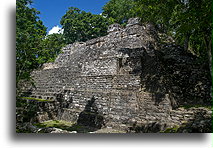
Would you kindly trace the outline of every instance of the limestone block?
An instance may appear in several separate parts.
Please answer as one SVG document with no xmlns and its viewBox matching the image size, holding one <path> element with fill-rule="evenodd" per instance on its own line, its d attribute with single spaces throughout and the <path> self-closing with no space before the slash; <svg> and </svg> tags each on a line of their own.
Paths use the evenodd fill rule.
<svg viewBox="0 0 213 148">
<path fill-rule="evenodd" d="M 127 23 L 127 27 L 134 25 L 140 25 L 141 23 L 141 19 L 139 18 L 130 18 Z"/>
<path fill-rule="evenodd" d="M 110 33 L 114 32 L 119 31 L 122 29 L 120 24 L 113 24 L 108 27 L 108 31 L 106 32 Z"/>
</svg>

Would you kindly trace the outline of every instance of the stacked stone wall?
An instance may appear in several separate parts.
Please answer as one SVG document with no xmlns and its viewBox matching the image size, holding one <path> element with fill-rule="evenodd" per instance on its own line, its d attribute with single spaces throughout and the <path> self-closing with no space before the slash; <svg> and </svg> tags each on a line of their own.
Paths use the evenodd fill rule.
<svg viewBox="0 0 213 148">
<path fill-rule="evenodd" d="M 184 91 L 178 88 L 182 85 L 178 81 L 174 84 L 171 76 L 171 71 L 181 73 L 183 66 L 181 64 L 187 65 L 192 65 L 193 57 L 191 57 L 180 49 L 176 50 L 179 47 L 167 47 L 159 46 L 158 37 L 152 25 L 140 25 L 139 19 L 131 19 L 125 29 L 117 24 L 109 27 L 109 34 L 106 36 L 79 43 L 70 44 L 63 48 L 63 52 L 58 56 L 54 63 L 45 64 L 43 68 L 32 73 L 35 83 L 35 87 L 31 87 L 27 92 L 27 96 L 51 100 L 52 102 L 37 105 L 40 106 L 38 117 L 39 122 L 44 120 L 57 119 L 71 121 L 83 124 L 90 125 L 91 119 L 96 119 L 101 122 L 94 125 L 100 128 L 100 125 L 127 129 L 130 126 L 141 126 L 145 124 L 157 122 L 162 124 L 162 128 L 170 127 L 176 124 L 180 125 L 183 121 L 187 121 L 192 117 L 190 112 L 180 111 L 174 109 L 178 102 L 177 98 L 186 97 L 180 93 Z M 173 66 L 173 62 L 180 67 L 173 69 L 168 66 Z M 187 79 L 187 74 L 192 71 L 188 70 L 186 76 L 181 77 L 181 81 Z M 44 109 L 44 104 L 51 109 Z M 167 51 L 168 48 L 173 49 L 173 52 Z M 179 59 L 173 55 L 177 54 Z M 51 111 L 51 116 L 47 113 Z"/>
</svg>

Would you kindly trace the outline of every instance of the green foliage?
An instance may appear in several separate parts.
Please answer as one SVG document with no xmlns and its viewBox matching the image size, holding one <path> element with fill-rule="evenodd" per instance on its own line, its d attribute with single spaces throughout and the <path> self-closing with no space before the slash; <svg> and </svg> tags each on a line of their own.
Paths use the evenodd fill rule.
<svg viewBox="0 0 213 148">
<path fill-rule="evenodd" d="M 184 46 L 185 49 L 190 51 L 194 53 L 201 58 L 210 60 L 211 54 L 210 55 L 211 47 L 211 36 L 212 24 L 211 17 L 212 11 L 211 4 L 211 0 L 207 0 L 195 1 L 191 0 L 187 1 L 175 0 L 110 0 L 103 8 L 103 15 L 114 22 L 121 23 L 125 24 L 130 17 L 140 17 L 142 22 L 146 23 L 147 22 L 154 24 L 159 31 L 165 33 L 170 36 L 174 38 L 177 44 Z"/>
<path fill-rule="evenodd" d="M 46 28 L 43 24 L 41 20 L 40 21 L 37 15 L 40 13 L 34 9 L 27 6 L 31 4 L 31 0 L 19 0 L 17 1 L 16 10 L 16 84 L 18 88 L 20 82 L 23 80 L 30 80 L 30 72 L 36 68 L 41 64 L 39 60 L 39 58 L 42 54 L 42 41 L 44 38 L 46 34 Z"/>
<path fill-rule="evenodd" d="M 61 49 L 64 45 L 65 47 L 65 41 L 63 37 L 63 34 L 58 34 L 54 33 L 54 34 L 47 35 L 43 41 L 43 45 L 42 56 L 41 56 L 38 58 L 39 62 L 40 63 L 53 62 L 59 53 L 61 53 Z"/>
<path fill-rule="evenodd" d="M 182 38 L 185 37 L 189 36 L 189 40 L 190 48 L 198 55 L 206 57 L 207 54 L 204 54 L 201 52 L 210 50 L 209 45 L 211 41 L 211 32 L 212 28 L 211 15 L 211 1 L 209 0 L 202 0 L 200 1 L 190 1 L 176 5 L 174 10 L 172 16 L 171 20 L 172 26 L 176 32 L 176 40 L 180 42 L 179 43 L 183 44 L 183 42 Z"/>
<path fill-rule="evenodd" d="M 73 43 L 76 41 L 86 41 L 90 39 L 106 35 L 107 31 L 108 19 L 105 18 L 101 15 L 97 15 L 91 14 L 89 11 L 88 13 L 77 8 L 71 7 L 70 7 L 68 11 L 66 13 L 62 18 L 60 22 L 64 31 L 64 35 L 66 43 Z"/>
<path fill-rule="evenodd" d="M 38 16 L 39 12 L 35 9 L 28 6 L 33 2 L 29 0 L 19 0 L 17 1 L 16 10 L 16 75 L 17 97 L 21 91 L 20 88 L 22 87 L 22 83 L 24 83 L 27 81 L 31 81 L 30 73 L 37 68 L 39 68 L 44 63 L 49 62 L 53 62 L 58 54 L 60 53 L 61 49 L 65 44 L 65 41 L 62 34 L 55 34 L 47 35 L 46 37 L 46 28 L 41 21 Z"/>
<path fill-rule="evenodd" d="M 105 6 L 104 4 L 103 11 L 103 15 L 109 19 L 111 23 L 117 23 L 125 25 L 127 22 L 129 18 L 134 17 L 136 16 L 135 11 L 135 5 L 136 3 L 132 0 L 110 0 Z"/>
<path fill-rule="evenodd" d="M 49 127 L 54 127 L 59 128 L 64 130 L 68 130 L 73 124 L 74 126 L 74 123 L 61 120 L 49 120 L 51 121 L 47 121 L 40 123 L 35 123 L 34 125 L 40 128 Z"/>
<path fill-rule="evenodd" d="M 30 122 L 36 115 L 38 110 L 38 106 L 37 105 L 33 103 L 29 103 L 26 99 L 20 99 L 20 98 L 16 100 L 16 106 L 17 108 L 21 108 L 22 111 L 20 112 L 18 109 L 16 113 L 17 114 L 23 118 L 22 121 L 16 121 L 19 122 Z"/>
<path fill-rule="evenodd" d="M 187 1 L 169 0 L 164 1 L 144 0 L 137 0 L 138 6 L 142 7 L 138 9 L 139 15 L 142 19 L 147 18 L 147 21 L 150 21 L 157 25 L 162 30 L 168 34 L 173 35 L 177 44 L 184 46 L 186 50 L 190 50 L 194 53 L 202 58 L 206 58 L 211 42 L 211 32 L 212 28 L 211 15 L 211 0 L 192 1 L 192 0 Z"/>
<path fill-rule="evenodd" d="M 86 133 L 92 131 L 94 131 L 89 127 L 87 127 L 76 124 L 72 122 L 68 122 L 63 120 L 49 120 L 51 121 L 47 121 L 40 123 L 35 123 L 34 126 L 37 126 L 39 128 L 49 128 L 53 127 L 58 128 L 63 130 L 72 131 L 77 131 L 79 133 Z"/>
</svg>

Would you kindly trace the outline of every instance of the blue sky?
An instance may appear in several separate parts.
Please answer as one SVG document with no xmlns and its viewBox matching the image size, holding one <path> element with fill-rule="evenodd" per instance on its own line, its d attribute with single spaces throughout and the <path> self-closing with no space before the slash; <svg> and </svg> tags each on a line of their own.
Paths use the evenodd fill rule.
<svg viewBox="0 0 213 148">
<path fill-rule="evenodd" d="M 68 9 L 68 7 L 76 7 L 87 12 L 90 12 L 94 14 L 100 14 L 102 11 L 102 7 L 110 0 L 33 0 L 33 3 L 31 7 L 36 8 L 42 14 L 39 14 L 40 19 L 41 19 L 46 27 L 48 27 L 47 31 L 51 30 L 52 28 L 58 26 L 60 29 L 60 21 L 61 17 L 65 14 Z"/>
</svg>

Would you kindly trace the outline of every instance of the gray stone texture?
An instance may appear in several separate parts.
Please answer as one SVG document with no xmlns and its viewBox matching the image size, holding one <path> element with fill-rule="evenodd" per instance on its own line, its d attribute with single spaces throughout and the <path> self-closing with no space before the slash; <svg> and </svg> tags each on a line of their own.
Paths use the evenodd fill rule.
<svg viewBox="0 0 213 148">
<path fill-rule="evenodd" d="M 38 118 L 40 122 L 45 120 L 56 119 L 79 122 L 85 125 L 93 119 L 94 125 L 100 127 L 102 126 L 94 121 L 100 122 L 103 126 L 126 129 L 134 124 L 141 125 L 155 122 L 165 124 L 162 128 L 170 127 L 175 124 L 179 125 L 184 121 L 190 120 L 193 116 L 193 112 L 187 111 L 180 111 L 175 108 L 178 106 L 183 105 L 188 103 L 193 104 L 199 103 L 206 104 L 210 103 L 209 89 L 211 81 L 206 71 L 202 69 L 199 65 L 194 64 L 195 58 L 194 56 L 186 52 L 179 46 L 168 44 L 160 44 L 158 36 L 153 26 L 150 24 L 141 25 L 139 18 L 134 18 L 129 20 L 126 28 L 122 28 L 119 24 L 114 24 L 109 26 L 108 35 L 84 42 L 79 42 L 68 45 L 63 48 L 63 52 L 58 56 L 54 63 L 48 63 L 44 65 L 42 69 L 34 71 L 32 74 L 36 85 L 26 92 L 27 96 L 51 100 L 54 102 L 38 103 L 40 107 Z M 47 112 L 53 112 L 49 118 Z M 83 122 L 83 117 L 85 117 L 85 122 Z"/>
</svg>

